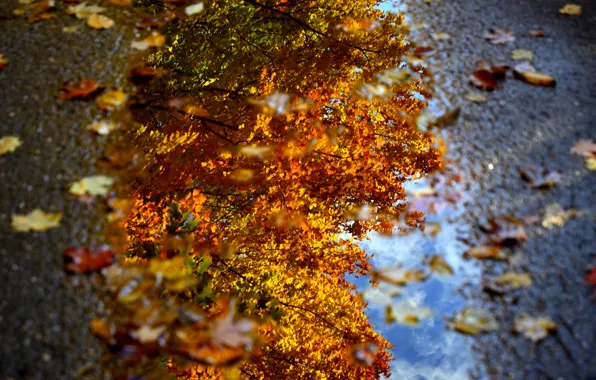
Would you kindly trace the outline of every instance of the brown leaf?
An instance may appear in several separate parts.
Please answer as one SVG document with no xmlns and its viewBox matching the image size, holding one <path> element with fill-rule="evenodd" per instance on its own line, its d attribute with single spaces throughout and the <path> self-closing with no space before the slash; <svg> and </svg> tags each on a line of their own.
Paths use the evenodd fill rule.
<svg viewBox="0 0 596 380">
<path fill-rule="evenodd" d="M 491 72 L 486 70 L 476 70 L 470 75 L 469 79 L 472 85 L 480 89 L 487 90 L 493 90 L 497 88 L 498 84 L 495 78 Z"/>
<path fill-rule="evenodd" d="M 586 158 L 590 158 L 595 156 L 596 152 L 596 144 L 591 140 L 579 140 L 574 143 L 573 147 L 571 148 L 570 152 L 581 156 Z"/>
<path fill-rule="evenodd" d="M 108 0 L 108 2 L 115 5 L 126 6 L 132 6 L 133 1 L 131 0 Z"/>
<path fill-rule="evenodd" d="M 522 179 L 530 183 L 532 187 L 539 188 L 549 188 L 554 185 L 560 183 L 562 177 L 560 173 L 555 171 L 551 171 L 538 167 L 533 167 L 526 169 L 520 168 L 518 169 Z"/>
<path fill-rule="evenodd" d="M 29 22 L 36 22 L 49 19 L 54 17 L 56 15 L 48 11 L 55 7 L 55 0 L 42 0 L 37 2 L 18 8 L 14 10 L 14 14 L 18 16 L 26 16 Z"/>
<path fill-rule="evenodd" d="M 528 273 L 523 273 L 507 272 L 485 285 L 485 290 L 487 290 L 498 294 L 502 294 L 510 291 L 522 288 L 529 287 L 532 285 L 532 280 Z"/>
<path fill-rule="evenodd" d="M 85 99 L 89 97 L 97 91 L 100 87 L 99 83 L 89 79 L 83 78 L 76 83 L 68 82 L 64 82 L 57 95 L 58 98 L 62 100 Z"/>
<path fill-rule="evenodd" d="M 521 221 L 514 217 L 505 215 L 505 216 L 492 217 L 485 223 L 480 226 L 481 229 L 489 235 L 489 239 L 492 243 L 497 245 L 504 244 L 513 244 L 527 240 L 527 236 Z"/>
<path fill-rule="evenodd" d="M 414 49 L 413 54 L 415 56 L 421 58 L 425 58 L 433 55 L 437 52 L 436 51 L 432 46 L 419 46 Z"/>
<path fill-rule="evenodd" d="M 508 29 L 502 28 L 492 28 L 482 36 L 492 44 L 504 44 L 515 41 L 515 37 L 512 31 Z"/>
<path fill-rule="evenodd" d="M 490 246 L 485 245 L 473 247 L 469 249 L 464 253 L 464 257 L 468 258 L 470 257 L 483 260 L 485 259 L 502 260 L 506 260 L 508 257 L 507 253 L 499 246 Z"/>
<path fill-rule="evenodd" d="M 132 69 L 130 75 L 134 78 L 150 78 L 159 75 L 162 71 L 158 69 L 148 66 L 144 67 L 136 67 Z"/>
<path fill-rule="evenodd" d="M 538 29 L 536 30 L 532 30 L 528 31 L 528 34 L 535 37 L 543 37 L 544 35 L 544 31 L 542 29 Z"/>
<path fill-rule="evenodd" d="M 113 263 L 115 252 L 112 248 L 106 245 L 101 246 L 90 249 L 86 247 L 70 247 L 64 251 L 65 263 L 65 271 L 72 273 L 85 273 L 97 271 Z"/>
<path fill-rule="evenodd" d="M 452 268 L 441 256 L 435 255 L 436 256 L 432 256 L 429 262 L 429 267 L 432 272 L 442 275 L 453 275 L 454 272 Z"/>
<path fill-rule="evenodd" d="M 159 23 L 156 19 L 152 18 L 145 18 L 141 19 L 135 24 L 136 28 L 140 29 L 155 28 L 159 27 Z"/>
</svg>

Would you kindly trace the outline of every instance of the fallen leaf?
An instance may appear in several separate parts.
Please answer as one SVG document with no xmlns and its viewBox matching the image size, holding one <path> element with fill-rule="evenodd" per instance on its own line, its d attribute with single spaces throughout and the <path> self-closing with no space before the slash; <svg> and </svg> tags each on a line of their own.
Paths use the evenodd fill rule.
<svg viewBox="0 0 596 380">
<path fill-rule="evenodd" d="M 442 275 L 453 275 L 454 272 L 451 266 L 441 257 L 437 255 L 430 257 L 429 263 L 429 267 L 432 272 Z"/>
<path fill-rule="evenodd" d="M 158 32 L 154 31 L 146 38 L 142 40 L 138 41 L 133 41 L 131 44 L 131 48 L 143 51 L 152 48 L 158 48 L 164 45 L 166 40 L 165 36 L 162 35 Z"/>
<path fill-rule="evenodd" d="M 0 71 L 4 70 L 4 68 L 8 65 L 9 61 L 1 52 L 0 55 Z"/>
<path fill-rule="evenodd" d="M 112 264 L 114 260 L 115 252 L 112 248 L 106 245 L 101 246 L 90 249 L 86 247 L 70 247 L 64 251 L 65 263 L 64 270 L 70 273 L 85 273 L 97 271 Z"/>
<path fill-rule="evenodd" d="M 585 160 L 586 168 L 591 171 L 592 171 L 596 170 L 596 158 L 594 157 L 590 157 L 592 158 L 588 158 Z"/>
<path fill-rule="evenodd" d="M 524 273 L 507 272 L 494 280 L 494 283 L 499 286 L 504 287 L 508 289 L 517 289 L 525 287 L 530 287 L 532 284 L 532 280 L 528 273 Z"/>
<path fill-rule="evenodd" d="M 421 58 L 425 58 L 433 55 L 437 52 L 436 51 L 432 46 L 417 46 L 414 50 L 412 54 L 417 57 Z"/>
<path fill-rule="evenodd" d="M 132 6 L 133 2 L 132 0 L 108 0 L 108 2 L 115 5 L 124 6 Z"/>
<path fill-rule="evenodd" d="M 596 267 L 592 267 L 594 268 L 589 269 L 587 275 L 586 273 L 585 282 L 588 284 L 594 286 L 596 286 Z"/>
<path fill-rule="evenodd" d="M 423 270 L 415 269 L 410 269 L 406 268 L 401 265 L 398 265 L 392 268 L 386 268 L 379 270 L 373 270 L 371 273 L 371 279 L 388 283 L 393 285 L 400 286 L 405 285 L 409 283 L 418 282 L 424 281 L 428 276 Z"/>
<path fill-rule="evenodd" d="M 158 69 L 148 66 L 144 67 L 136 67 L 132 69 L 130 73 L 131 77 L 136 78 L 150 78 L 159 75 L 162 71 Z"/>
<path fill-rule="evenodd" d="M 113 27 L 115 24 L 113 20 L 105 16 L 98 14 L 94 14 L 88 17 L 86 22 L 89 27 L 96 29 L 105 29 Z"/>
<path fill-rule="evenodd" d="M 17 231 L 25 232 L 30 231 L 43 231 L 60 226 L 59 225 L 62 217 L 62 212 L 54 213 L 46 213 L 40 209 L 36 209 L 25 215 L 12 215 L 12 228 Z"/>
<path fill-rule="evenodd" d="M 551 171 L 538 167 L 533 167 L 528 169 L 519 168 L 518 170 L 523 180 L 524 180 L 530 183 L 532 187 L 539 188 L 547 188 L 551 187 L 556 184 L 560 183 L 562 177 L 560 173 L 555 171 Z"/>
<path fill-rule="evenodd" d="M 527 235 L 523 226 L 523 222 L 513 216 L 505 215 L 493 217 L 479 226 L 487 234 L 490 241 L 493 244 L 499 245 L 504 244 L 515 244 L 521 241 L 527 240 Z"/>
<path fill-rule="evenodd" d="M 559 9 L 559 13 L 565 15 L 580 16 L 582 13 L 582 8 L 580 5 L 574 4 L 566 4 L 561 8 Z"/>
<path fill-rule="evenodd" d="M 487 90 L 491 90 L 495 89 L 498 85 L 497 79 L 504 78 L 509 67 L 506 65 L 492 65 L 489 61 L 485 60 L 481 60 L 476 62 L 476 66 L 475 70 L 471 75 L 469 79 L 472 84 L 477 87 L 481 89 Z"/>
<path fill-rule="evenodd" d="M 95 5 L 89 5 L 85 2 L 77 5 L 69 6 L 66 11 L 67 14 L 75 15 L 79 19 L 84 19 L 89 17 L 95 14 L 105 11 L 105 8 Z"/>
<path fill-rule="evenodd" d="M 470 101 L 478 103 L 483 103 L 487 101 L 487 97 L 481 94 L 473 92 L 469 92 L 465 94 L 464 97 Z"/>
<path fill-rule="evenodd" d="M 536 37 L 543 37 L 544 35 L 544 31 L 542 29 L 538 29 L 536 30 L 531 30 L 527 33 L 530 35 Z"/>
<path fill-rule="evenodd" d="M 570 152 L 581 156 L 586 158 L 590 158 L 595 156 L 596 152 L 596 144 L 591 140 L 580 140 L 575 142 L 573 146 L 570 151 Z"/>
<path fill-rule="evenodd" d="M 159 27 L 159 23 L 156 19 L 150 18 L 144 18 L 142 19 L 141 19 L 135 24 L 136 28 L 141 29 L 146 29 L 155 28 Z"/>
<path fill-rule="evenodd" d="M 545 208 L 541 224 L 545 228 L 550 229 L 554 227 L 563 227 L 568 220 L 576 217 L 581 216 L 585 213 L 580 210 L 573 209 L 569 210 L 564 210 L 560 204 L 556 203 L 552 203 Z"/>
<path fill-rule="evenodd" d="M 535 342 L 539 342 L 548 336 L 549 332 L 556 330 L 557 326 L 553 321 L 548 318 L 542 317 L 534 318 L 527 315 L 523 315 L 514 321 L 514 330 Z"/>
<path fill-rule="evenodd" d="M 85 177 L 79 181 L 72 184 L 69 189 L 69 192 L 75 195 L 82 196 L 82 195 L 101 196 L 107 195 L 110 187 L 114 182 L 113 178 L 101 175 L 97 175 L 95 176 Z"/>
<path fill-rule="evenodd" d="M 528 50 L 520 49 L 516 49 L 512 51 L 511 50 L 511 55 L 512 59 L 517 60 L 532 60 L 533 56 L 533 52 L 532 52 Z"/>
<path fill-rule="evenodd" d="M 204 4 L 201 2 L 195 4 L 187 6 L 185 9 L 185 12 L 187 16 L 192 16 L 202 12 L 204 9 Z"/>
<path fill-rule="evenodd" d="M 476 308 L 466 308 L 458 313 L 451 319 L 448 325 L 450 328 L 461 333 L 471 335 L 476 335 L 482 332 L 488 332 L 498 330 L 499 326 L 495 319 L 487 314 L 485 310 Z"/>
<path fill-rule="evenodd" d="M 406 299 L 408 300 L 403 300 L 393 305 L 387 305 L 386 310 L 386 320 L 391 320 L 388 323 L 396 322 L 401 324 L 413 326 L 418 325 L 421 319 L 427 318 L 433 315 L 433 311 L 427 307 L 418 306 L 419 301 L 412 299 Z"/>
<path fill-rule="evenodd" d="M 99 120 L 87 126 L 87 129 L 96 133 L 99 135 L 108 135 L 111 131 L 115 130 L 118 126 L 117 124 L 111 121 L 105 120 Z"/>
<path fill-rule="evenodd" d="M 55 7 L 55 0 L 42 0 L 34 3 L 28 4 L 23 7 L 18 8 L 14 10 L 14 14 L 18 16 L 26 16 L 29 22 L 36 22 L 49 19 L 54 17 L 56 15 L 48 11 Z"/>
<path fill-rule="evenodd" d="M 506 252 L 499 246 L 490 246 L 485 245 L 473 247 L 469 249 L 464 253 L 464 257 L 470 257 L 483 260 L 485 259 L 502 260 L 507 260 L 508 256 Z"/>
<path fill-rule="evenodd" d="M 72 33 L 80 29 L 80 26 L 78 25 L 72 25 L 74 26 L 64 27 L 63 26 L 62 32 L 67 33 Z"/>
<path fill-rule="evenodd" d="M 100 87 L 99 83 L 92 80 L 83 78 L 76 83 L 68 82 L 64 82 L 61 87 L 57 95 L 58 98 L 62 100 L 85 99 L 87 98 L 97 91 Z"/>
<path fill-rule="evenodd" d="M 502 28 L 492 28 L 482 36 L 492 44 L 504 44 L 515 41 L 515 37 L 512 31 L 508 29 Z"/>
<path fill-rule="evenodd" d="M 100 95 L 96 100 L 98 107 L 104 111 L 112 111 L 118 108 L 126 101 L 127 97 L 125 93 L 120 90 L 108 90 Z"/>
<path fill-rule="evenodd" d="M 555 78 L 549 75 L 537 72 L 536 72 L 534 67 L 528 62 L 523 62 L 513 67 L 514 76 L 518 79 L 520 79 L 530 84 L 540 86 L 551 86 L 556 84 Z"/>
<path fill-rule="evenodd" d="M 2 155 L 13 152 L 19 147 L 23 144 L 22 143 L 19 137 L 15 136 L 5 136 L 1 138 L 0 139 L 0 155 Z"/>
<path fill-rule="evenodd" d="M 434 40 L 446 40 L 451 38 L 451 37 L 448 33 L 442 32 L 438 32 L 440 33 L 432 33 L 431 36 Z"/>
</svg>

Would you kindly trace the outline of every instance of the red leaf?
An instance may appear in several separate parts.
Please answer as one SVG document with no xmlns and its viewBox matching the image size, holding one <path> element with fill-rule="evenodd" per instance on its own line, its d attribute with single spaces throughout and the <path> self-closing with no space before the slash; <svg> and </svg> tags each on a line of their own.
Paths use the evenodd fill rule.
<svg viewBox="0 0 596 380">
<path fill-rule="evenodd" d="M 57 95 L 58 98 L 62 100 L 85 99 L 97 91 L 100 87 L 98 83 L 92 80 L 83 78 L 76 83 L 68 82 L 64 82 Z"/>
<path fill-rule="evenodd" d="M 596 267 L 594 267 L 589 270 L 585 278 L 585 282 L 590 285 L 595 286 L 596 286 Z"/>
<path fill-rule="evenodd" d="M 101 246 L 90 249 L 86 247 L 70 247 L 64 251 L 65 262 L 65 271 L 72 273 L 85 273 L 97 271 L 112 264 L 116 252 L 109 246 L 103 245 Z"/>
</svg>

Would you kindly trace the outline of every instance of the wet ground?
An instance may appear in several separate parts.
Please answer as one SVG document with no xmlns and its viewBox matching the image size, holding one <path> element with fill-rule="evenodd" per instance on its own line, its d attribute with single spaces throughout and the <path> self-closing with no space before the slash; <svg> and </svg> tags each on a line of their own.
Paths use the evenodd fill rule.
<svg viewBox="0 0 596 380">
<path fill-rule="evenodd" d="M 454 242 L 457 232 L 424 249 L 395 238 L 387 242 L 373 241 L 369 250 L 389 259 L 389 263 L 419 261 L 424 254 L 440 253 L 456 267 L 455 284 L 471 281 L 472 285 L 464 287 L 465 298 L 442 298 L 443 291 L 453 289 L 447 282 L 437 288 L 430 284 L 409 294 L 421 299 L 437 313 L 418 330 L 386 328 L 372 305 L 370 313 L 396 346 L 394 353 L 398 358 L 393 368 L 395 378 L 422 379 L 490 378 L 557 379 L 590 379 L 596 377 L 596 361 L 592 358 L 596 341 L 593 318 L 596 308 L 590 287 L 584 283 L 585 269 L 596 262 L 593 187 L 595 175 L 586 168 L 582 158 L 568 152 L 576 140 L 594 138 L 594 121 L 596 117 L 596 78 L 592 69 L 596 66 L 596 3 L 583 2 L 583 16 L 562 16 L 558 12 L 565 2 L 549 1 L 505 1 L 495 2 L 466 0 L 456 2 L 438 1 L 398 3 L 396 9 L 409 12 L 412 22 L 425 23 L 414 37 L 429 41 L 431 33 L 448 33 L 451 38 L 432 43 L 440 49 L 432 60 L 441 88 L 449 94 L 449 102 L 461 108 L 460 117 L 448 127 L 450 157 L 454 158 L 463 174 L 470 199 L 463 204 L 464 210 L 454 223 L 465 230 L 471 225 L 472 236 L 479 221 L 492 215 L 540 216 L 549 204 L 558 203 L 565 209 L 579 209 L 586 212 L 585 216 L 568 221 L 562 228 L 545 229 L 539 224 L 527 227 L 528 241 L 519 247 L 523 259 L 511 268 L 505 263 L 489 263 L 482 265 L 482 273 L 456 266 L 465 248 Z M 484 93 L 488 98 L 487 103 L 475 104 L 462 97 L 469 92 L 482 92 L 469 85 L 468 78 L 478 59 L 514 64 L 509 52 L 517 47 L 535 52 L 533 62 L 539 71 L 553 75 L 558 82 L 555 88 L 534 87 L 509 77 L 493 93 Z M 499 332 L 476 337 L 453 337 L 453 332 L 445 332 L 440 316 L 455 307 L 460 307 L 464 304 L 487 309 L 497 317 L 502 327 Z M 531 287 L 502 298 L 494 298 L 483 292 L 478 282 L 492 278 L 510 269 L 529 272 L 534 282 Z M 538 345 L 510 331 L 514 318 L 524 313 L 536 316 L 548 316 L 558 324 L 557 332 Z M 533 165 L 560 171 L 563 175 L 562 183 L 549 190 L 532 189 L 519 175 L 518 168 Z M 481 37 L 488 28 L 510 28 L 517 36 L 516 42 L 494 46 Z M 543 29 L 546 36 L 539 38 L 525 34 L 531 29 Z"/>
<path fill-rule="evenodd" d="M 82 367 L 91 376 L 98 367 L 85 365 L 97 362 L 101 347 L 89 332 L 89 321 L 99 306 L 93 292 L 93 279 L 85 277 L 68 277 L 64 274 L 62 253 L 67 246 L 97 243 L 101 206 L 75 200 L 67 191 L 67 185 L 81 178 L 98 172 L 94 164 L 106 139 L 92 135 L 85 126 L 99 118 L 101 112 L 92 101 L 58 101 L 55 96 L 62 82 L 83 77 L 100 80 L 104 86 L 121 86 L 120 76 L 127 63 L 132 29 L 119 26 L 101 32 L 88 28 L 83 21 L 65 14 L 60 3 L 56 18 L 32 24 L 12 14 L 18 5 L 16 1 L 3 1 L 0 7 L 0 51 L 11 61 L 0 75 L 0 118 L 0 135 L 17 135 L 24 144 L 13 153 L 0 157 L 0 280 L 0 379 L 70 379 Z M 11 227 L 11 215 L 28 213 L 37 207 L 51 212 L 63 211 L 62 226 L 45 232 L 14 232 Z M 80 25 L 74 33 L 64 33 L 63 27 Z M 124 10 L 108 10 L 108 16 L 119 11 L 120 17 L 127 17 Z"/>
</svg>

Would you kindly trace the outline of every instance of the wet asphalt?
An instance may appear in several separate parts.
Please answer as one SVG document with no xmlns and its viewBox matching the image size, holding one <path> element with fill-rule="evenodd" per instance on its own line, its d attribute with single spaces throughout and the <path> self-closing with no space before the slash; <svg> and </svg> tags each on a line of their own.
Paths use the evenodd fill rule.
<svg viewBox="0 0 596 380">
<path fill-rule="evenodd" d="M 0 52 L 11 61 L 0 75 L 0 135 L 18 135 L 24 144 L 14 152 L 0 157 L 0 379 L 72 379 L 76 373 L 93 378 L 99 373 L 96 363 L 102 349 L 89 332 L 89 322 L 99 305 L 94 292 L 94 277 L 68 276 L 64 274 L 62 252 L 70 245 L 98 244 L 100 237 L 102 202 L 89 204 L 73 199 L 67 191 L 68 184 L 100 171 L 94 165 L 107 138 L 94 136 L 85 127 L 102 114 L 93 101 L 60 101 L 55 98 L 61 82 L 85 77 L 101 81 L 106 87 L 122 85 L 121 73 L 127 65 L 132 29 L 118 24 L 110 30 L 97 31 L 88 28 L 83 21 L 64 14 L 63 5 L 59 3 L 55 18 L 33 24 L 13 15 L 13 9 L 18 6 L 17 1 L 2 0 L 0 7 Z M 11 227 L 11 215 L 28 213 L 36 208 L 54 212 L 63 211 L 61 227 L 42 232 L 14 232 Z M 125 19 L 129 11 L 110 9 L 105 13 Z M 80 25 L 74 33 L 64 33 L 62 27 Z"/>
<path fill-rule="evenodd" d="M 575 208 L 586 212 L 585 216 L 568 221 L 562 228 L 546 229 L 539 225 L 527 226 L 528 240 L 517 249 L 522 255 L 522 261 L 511 269 L 504 263 L 488 263 L 483 266 L 483 279 L 490 279 L 507 270 L 528 271 L 534 282 L 533 286 L 502 298 L 491 297 L 476 286 L 467 290 L 471 305 L 487 308 L 498 317 L 502 327 L 498 333 L 485 335 L 472 339 L 478 368 L 472 377 L 502 379 L 596 379 L 596 363 L 594 355 L 596 347 L 596 302 L 591 288 L 583 282 L 587 267 L 596 264 L 596 206 L 593 194 L 596 174 L 587 169 L 582 158 L 568 152 L 574 142 L 581 139 L 596 139 L 596 1 L 577 1 L 583 8 L 582 16 L 565 16 L 557 13 L 566 1 L 504 0 L 500 1 L 465 0 L 455 1 L 407 2 L 415 20 L 429 25 L 418 33 L 449 33 L 451 39 L 434 42 L 440 51 L 434 59 L 437 73 L 443 78 L 438 85 L 448 92 L 452 105 L 461 107 L 460 118 L 449 127 L 449 155 L 455 158 L 467 179 L 469 192 L 472 196 L 461 223 L 475 224 L 487 216 L 502 214 L 519 217 L 540 215 L 545 206 L 557 202 L 565 209 Z M 555 88 L 535 87 L 514 79 L 509 75 L 500 88 L 492 92 L 483 92 L 470 86 L 467 78 L 474 69 L 476 60 L 485 59 L 513 64 L 510 53 L 516 47 L 534 52 L 533 64 L 540 71 L 554 76 L 558 82 Z M 514 318 L 524 313 L 534 316 L 548 316 L 558 324 L 557 332 L 538 344 L 510 331 Z M 519 177 L 518 168 L 533 165 L 561 171 L 563 178 L 561 183 L 549 190 L 534 190 Z M 490 28 L 507 28 L 515 32 L 517 41 L 504 45 L 492 45 L 481 37 Z M 469 91 L 481 92 L 489 98 L 485 104 L 474 104 L 462 96 Z M 546 36 L 539 38 L 525 34 L 531 29 L 543 29 Z"/>
</svg>

